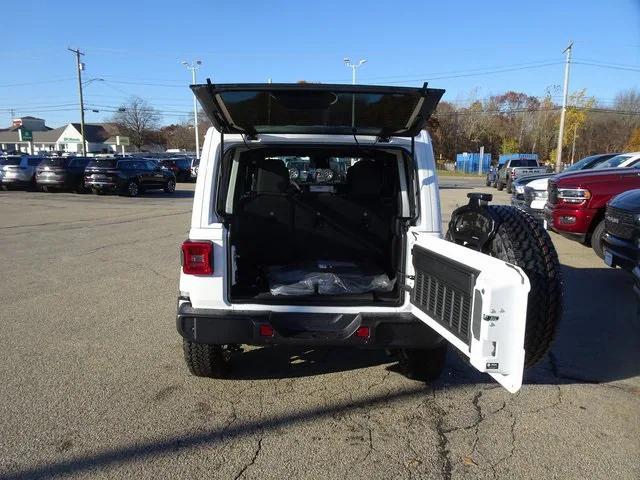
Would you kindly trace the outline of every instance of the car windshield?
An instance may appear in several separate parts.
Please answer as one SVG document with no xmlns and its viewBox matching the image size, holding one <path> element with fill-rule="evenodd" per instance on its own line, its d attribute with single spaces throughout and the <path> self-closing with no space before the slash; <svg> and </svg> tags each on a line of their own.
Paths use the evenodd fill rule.
<svg viewBox="0 0 640 480">
<path fill-rule="evenodd" d="M 618 155 L 606 161 L 601 163 L 594 168 L 598 169 L 609 168 L 614 168 L 620 166 L 624 162 L 630 159 L 632 157 L 629 155 Z"/>
<path fill-rule="evenodd" d="M 21 158 L 19 157 L 5 157 L 7 158 L 0 159 L 0 165 L 10 165 L 15 166 L 20 164 Z"/>
<path fill-rule="evenodd" d="M 117 160 L 113 159 L 98 159 L 90 161 L 87 167 L 90 168 L 116 168 Z"/>
<path fill-rule="evenodd" d="M 594 157 L 586 157 L 566 168 L 564 171 L 573 171 L 582 170 L 587 165 L 592 162 Z"/>
</svg>

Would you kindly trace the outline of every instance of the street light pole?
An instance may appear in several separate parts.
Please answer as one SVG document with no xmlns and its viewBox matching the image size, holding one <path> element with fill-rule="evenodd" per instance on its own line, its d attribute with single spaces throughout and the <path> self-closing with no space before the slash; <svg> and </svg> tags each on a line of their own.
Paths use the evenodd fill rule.
<svg viewBox="0 0 640 480">
<path fill-rule="evenodd" d="M 197 100 L 194 92 L 193 95 L 193 100 L 194 122 L 195 132 L 196 154 L 196 158 L 199 159 L 200 158 L 199 137 L 198 116 L 197 111 Z M 199 68 L 202 63 L 200 60 L 196 60 L 194 63 L 190 64 L 186 61 L 182 61 L 183 65 L 192 72 L 192 84 L 196 84 L 196 72 Z"/>
<path fill-rule="evenodd" d="M 80 109 L 81 127 L 82 153 L 84 157 L 87 153 L 86 150 L 84 116 L 83 87 L 82 78 L 82 71 L 84 68 L 84 64 L 80 61 L 80 57 L 85 54 L 78 49 L 73 49 L 69 48 L 67 49 L 76 55 L 77 71 L 79 94 Z"/>
<path fill-rule="evenodd" d="M 563 100 L 560 121 L 558 139 L 556 163 L 556 172 L 560 172 L 562 169 L 562 152 L 564 128 L 567 101 L 568 99 L 568 91 L 570 67 L 571 58 L 573 42 L 572 41 L 562 53 L 566 53 L 566 59 L 564 77 L 563 96 Z"/>
<path fill-rule="evenodd" d="M 343 60 L 346 66 L 352 69 L 352 84 L 355 85 L 356 83 L 356 70 L 365 63 L 368 61 L 365 59 L 361 59 L 357 64 L 353 64 L 351 63 L 349 58 L 345 57 Z"/>
</svg>

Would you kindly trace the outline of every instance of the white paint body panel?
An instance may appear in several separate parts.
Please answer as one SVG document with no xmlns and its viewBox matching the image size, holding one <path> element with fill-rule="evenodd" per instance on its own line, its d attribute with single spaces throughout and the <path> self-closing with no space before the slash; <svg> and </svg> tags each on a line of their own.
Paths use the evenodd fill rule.
<svg viewBox="0 0 640 480">
<path fill-rule="evenodd" d="M 486 362 L 499 362 L 500 368 L 489 373 L 512 393 L 521 386 L 524 357 L 523 342 L 525 325 L 527 294 L 529 287 L 528 279 L 519 269 L 493 258 L 443 240 L 438 185 L 431 140 L 426 132 L 415 138 L 415 157 L 419 190 L 419 217 L 407 234 L 405 274 L 413 276 L 412 247 L 417 244 L 482 271 L 475 287 L 483 291 L 483 313 L 490 314 L 493 307 L 499 310 L 499 321 L 483 322 L 480 340 L 473 342 L 470 349 L 432 319 L 414 307 L 407 292 L 401 307 L 267 305 L 261 304 L 232 304 L 227 301 L 227 282 L 224 277 L 227 271 L 226 230 L 215 214 L 214 201 L 216 195 L 215 186 L 216 162 L 220 155 L 220 133 L 211 127 L 205 137 L 195 190 L 189 240 L 208 240 L 214 243 L 214 273 L 211 277 L 180 274 L 180 291 L 188 296 L 193 307 L 199 309 L 215 309 L 312 313 L 345 313 L 412 312 L 469 357 L 472 365 L 481 371 L 487 371 Z M 325 135 L 284 135 L 260 135 L 258 140 L 248 141 L 251 145 L 289 143 L 354 145 L 356 140 L 351 136 Z M 393 137 L 389 143 L 377 144 L 380 148 L 400 146 L 410 152 L 411 139 Z M 245 144 L 239 135 L 224 135 L 224 149 Z M 376 143 L 375 137 L 358 136 L 358 142 L 363 145 Z M 498 346 L 494 355 L 489 355 L 488 346 L 495 341 Z"/>
<path fill-rule="evenodd" d="M 420 235 L 414 244 L 470 267 L 480 272 L 476 280 L 475 289 L 482 297 L 481 305 L 473 303 L 472 319 L 476 313 L 475 309 L 481 308 L 480 334 L 478 340 L 471 334 L 471 343 L 468 345 L 415 306 L 411 312 L 436 331 L 469 358 L 470 362 L 477 370 L 487 373 L 512 393 L 518 391 L 522 384 L 525 351 L 524 346 L 528 294 L 530 289 L 530 283 L 526 275 L 520 268 L 484 254 L 430 235 Z M 493 363 L 498 368 L 489 368 Z"/>
</svg>

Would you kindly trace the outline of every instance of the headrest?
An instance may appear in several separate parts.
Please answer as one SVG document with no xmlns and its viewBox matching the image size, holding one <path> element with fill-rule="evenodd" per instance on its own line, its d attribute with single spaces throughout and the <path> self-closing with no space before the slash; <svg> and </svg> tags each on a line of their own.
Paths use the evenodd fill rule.
<svg viewBox="0 0 640 480">
<path fill-rule="evenodd" d="M 285 193 L 290 185 L 289 172 L 283 162 L 278 160 L 266 160 L 258 166 L 256 185 L 256 193 Z"/>
<path fill-rule="evenodd" d="M 379 196 L 382 189 L 382 174 L 381 170 L 376 163 L 370 160 L 361 160 L 347 170 L 347 182 L 349 186 L 349 195 L 354 196 Z"/>
</svg>

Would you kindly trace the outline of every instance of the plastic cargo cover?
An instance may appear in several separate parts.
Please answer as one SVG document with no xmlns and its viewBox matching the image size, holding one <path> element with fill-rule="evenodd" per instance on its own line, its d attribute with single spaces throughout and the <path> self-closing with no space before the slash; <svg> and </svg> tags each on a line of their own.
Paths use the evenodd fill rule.
<svg viewBox="0 0 640 480">
<path fill-rule="evenodd" d="M 359 264 L 341 261 L 319 261 L 299 263 L 291 265 L 270 267 L 268 271 L 268 278 L 271 295 L 312 295 L 317 294 L 324 295 L 357 294 L 369 292 L 387 292 L 392 290 L 396 279 L 389 279 L 388 275 L 377 268 L 370 265 Z"/>
</svg>

